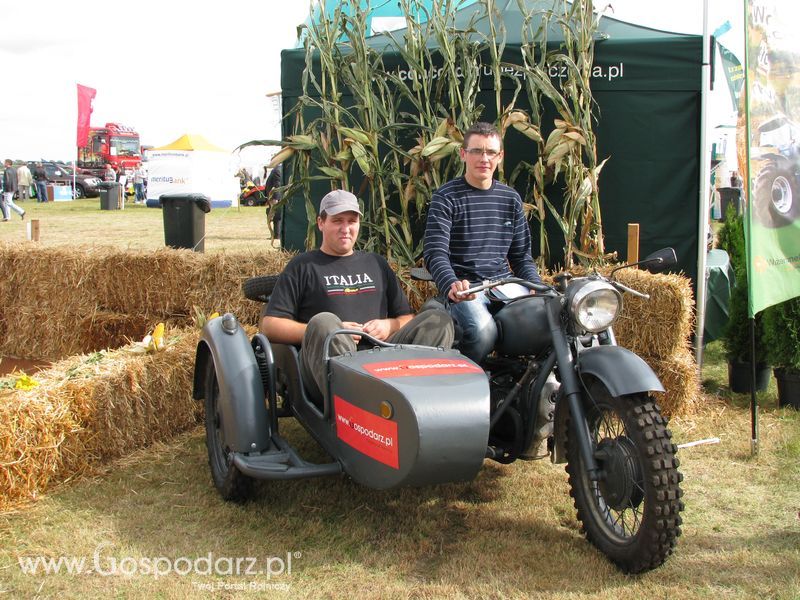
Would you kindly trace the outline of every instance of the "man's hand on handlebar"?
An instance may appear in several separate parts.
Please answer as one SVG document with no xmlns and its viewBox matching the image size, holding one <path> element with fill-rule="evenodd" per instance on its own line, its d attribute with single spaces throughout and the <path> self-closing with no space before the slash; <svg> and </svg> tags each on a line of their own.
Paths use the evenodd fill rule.
<svg viewBox="0 0 800 600">
<path fill-rule="evenodd" d="M 448 290 L 448 298 L 451 302 L 456 303 L 473 300 L 477 297 L 475 293 L 465 293 L 465 291 L 469 290 L 471 285 L 469 281 L 465 280 L 452 282 L 449 292 Z"/>
<path fill-rule="evenodd" d="M 364 325 L 360 323 L 343 321 L 341 326 L 345 329 L 360 330 L 364 330 Z M 359 343 L 361 337 L 356 335 L 351 336 L 355 343 Z"/>
</svg>

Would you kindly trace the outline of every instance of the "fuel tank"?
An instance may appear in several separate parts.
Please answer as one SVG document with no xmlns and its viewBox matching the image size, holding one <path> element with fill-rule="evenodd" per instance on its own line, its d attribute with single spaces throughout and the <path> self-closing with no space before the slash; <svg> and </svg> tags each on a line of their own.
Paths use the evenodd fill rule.
<svg viewBox="0 0 800 600">
<path fill-rule="evenodd" d="M 331 429 L 338 457 L 349 475 L 362 484 L 381 489 L 404 485 L 424 485 L 473 479 L 480 468 L 487 449 L 490 415 L 490 397 L 487 377 L 480 367 L 456 351 L 429 348 L 396 346 L 392 348 L 380 348 L 332 358 L 330 363 L 331 387 Z"/>
</svg>

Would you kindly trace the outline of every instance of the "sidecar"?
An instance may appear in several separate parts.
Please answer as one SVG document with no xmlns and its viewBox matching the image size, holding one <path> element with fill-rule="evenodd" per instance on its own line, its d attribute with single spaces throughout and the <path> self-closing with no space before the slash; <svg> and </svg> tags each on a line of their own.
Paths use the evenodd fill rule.
<svg viewBox="0 0 800 600">
<path fill-rule="evenodd" d="M 232 314 L 210 320 L 204 327 L 196 352 L 193 398 L 205 401 L 206 438 L 212 475 L 217 490 L 228 500 L 245 500 L 252 492 L 255 479 L 292 479 L 344 473 L 365 486 L 382 489 L 405 485 L 424 485 L 473 479 L 487 452 L 490 418 L 490 397 L 488 379 L 480 367 L 456 351 L 417 346 L 390 345 L 374 339 L 375 348 L 327 359 L 329 385 L 321 398 L 312 397 L 302 382 L 298 350 L 293 346 L 271 343 L 260 333 L 250 339 Z M 296 418 L 332 459 L 327 463 L 313 463 L 305 460 L 279 433 L 280 418 Z"/>
</svg>

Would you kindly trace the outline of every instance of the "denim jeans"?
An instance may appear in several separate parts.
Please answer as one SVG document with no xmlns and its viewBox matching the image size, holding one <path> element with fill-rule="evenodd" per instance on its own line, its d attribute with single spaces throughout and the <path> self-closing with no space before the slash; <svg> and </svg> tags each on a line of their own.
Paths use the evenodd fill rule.
<svg viewBox="0 0 800 600">
<path fill-rule="evenodd" d="M 3 213 L 3 218 L 8 220 L 10 216 L 10 212 L 9 209 L 13 210 L 21 216 L 25 214 L 25 210 L 14 203 L 13 196 L 13 192 L 4 192 L 4 201 L 2 209 Z"/>
<path fill-rule="evenodd" d="M 478 364 L 492 351 L 498 335 L 497 328 L 489 308 L 490 302 L 485 291 L 479 293 L 474 300 L 449 304 L 448 309 L 462 331 L 458 348 L 460 352 Z"/>
<path fill-rule="evenodd" d="M 36 186 L 37 200 L 39 202 L 47 202 L 47 197 L 46 182 L 44 181 L 35 181 Z"/>
</svg>

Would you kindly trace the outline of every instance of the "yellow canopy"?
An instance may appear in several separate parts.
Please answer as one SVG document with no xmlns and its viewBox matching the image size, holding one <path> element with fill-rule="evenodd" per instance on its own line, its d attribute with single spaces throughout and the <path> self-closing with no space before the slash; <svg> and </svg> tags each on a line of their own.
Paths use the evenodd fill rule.
<svg viewBox="0 0 800 600">
<path fill-rule="evenodd" d="M 211 143 L 201 135 L 197 134 L 185 134 L 173 142 L 167 145 L 151 149 L 154 150 L 197 150 L 223 152 L 227 151 Z"/>
</svg>

